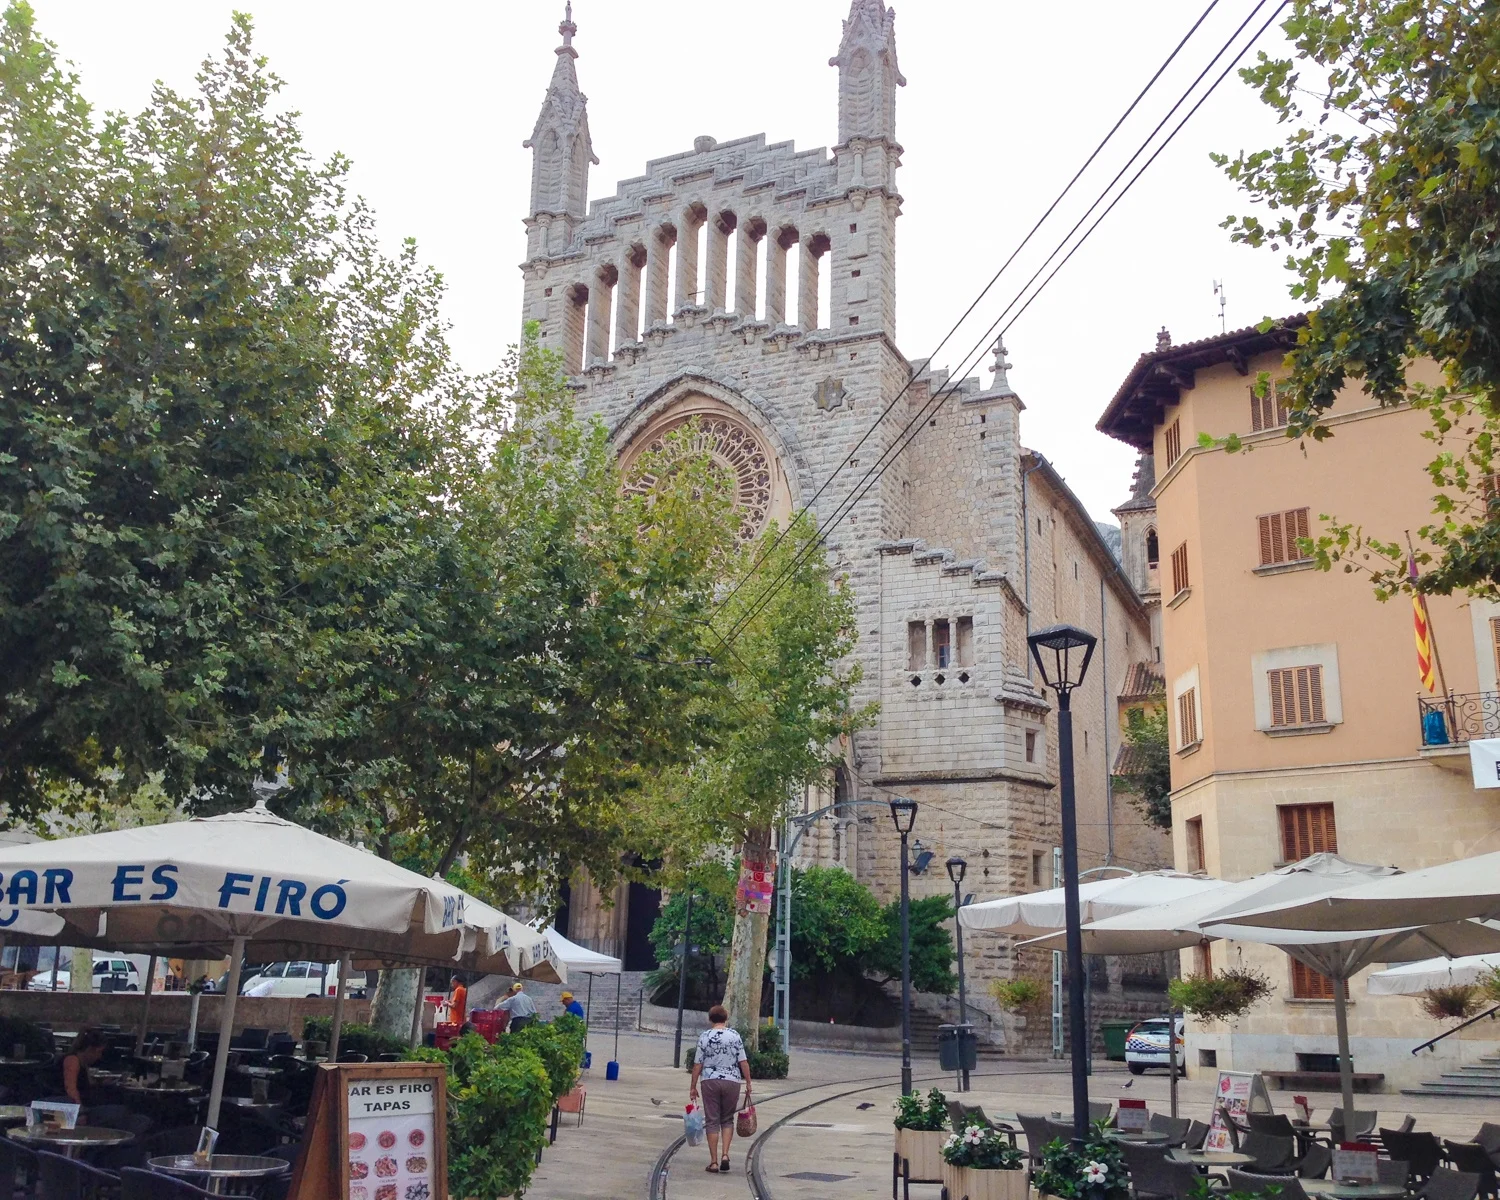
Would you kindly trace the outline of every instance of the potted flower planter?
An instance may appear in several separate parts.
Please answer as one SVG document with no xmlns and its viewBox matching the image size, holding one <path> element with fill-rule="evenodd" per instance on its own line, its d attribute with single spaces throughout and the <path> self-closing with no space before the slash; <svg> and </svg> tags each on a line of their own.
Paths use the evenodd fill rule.
<svg viewBox="0 0 1500 1200">
<path fill-rule="evenodd" d="M 897 1172 L 909 1181 L 939 1182 L 944 1164 L 941 1151 L 944 1142 L 949 1135 L 944 1131 L 923 1131 L 896 1128 L 895 1152 L 897 1159 Z M 903 1159 L 906 1169 L 901 1169 Z"/>
<path fill-rule="evenodd" d="M 954 1166 L 943 1162 L 943 1183 L 948 1192 L 948 1200 L 1027 1200 L 1028 1188 L 1026 1170 L 998 1169 L 984 1169 Z"/>
</svg>

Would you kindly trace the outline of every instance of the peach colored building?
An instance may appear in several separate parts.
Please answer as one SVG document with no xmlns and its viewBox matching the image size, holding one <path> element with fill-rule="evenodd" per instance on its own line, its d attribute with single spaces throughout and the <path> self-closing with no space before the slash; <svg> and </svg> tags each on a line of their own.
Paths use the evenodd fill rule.
<svg viewBox="0 0 1500 1200">
<path fill-rule="evenodd" d="M 1134 446 L 1154 461 L 1154 520 L 1133 512 L 1134 525 L 1153 534 L 1161 596 L 1162 649 L 1173 760 L 1173 837 L 1176 866 L 1236 881 L 1326 848 L 1354 860 L 1410 869 L 1500 848 L 1500 793 L 1472 787 L 1466 741 L 1500 735 L 1500 703 L 1496 675 L 1500 605 L 1459 596 L 1432 598 L 1431 618 L 1451 703 L 1426 725 L 1424 735 L 1411 603 L 1403 597 L 1380 604 L 1362 573 L 1321 572 L 1298 550 L 1298 536 L 1318 536 L 1329 516 L 1385 540 L 1398 540 L 1430 520 L 1433 487 L 1423 468 L 1434 448 L 1422 435 L 1429 418 L 1407 407 L 1381 408 L 1355 386 L 1343 392 L 1325 420 L 1335 436 L 1322 442 L 1288 440 L 1284 412 L 1253 391 L 1258 372 L 1279 376 L 1295 322 L 1264 332 L 1251 328 L 1176 347 L 1163 331 L 1156 350 L 1140 357 L 1099 421 L 1099 429 Z M 1272 979 L 1275 995 L 1235 1022 L 1189 1023 L 1189 1070 L 1214 1067 L 1284 1072 L 1325 1070 L 1336 1048 L 1330 983 L 1271 948 L 1220 941 L 1210 947 L 1211 966 L 1253 965 Z M 1444 1031 L 1408 997 L 1370 997 L 1361 977 L 1351 985 L 1351 1030 L 1356 1072 L 1384 1076 L 1368 1085 L 1383 1090 L 1417 1084 L 1497 1046 L 1452 1036 L 1418 1059 L 1412 1048 Z M 1201 434 L 1220 439 L 1233 432 L 1245 440 L 1241 453 L 1199 445 Z M 1203 970 L 1202 950 L 1184 953 L 1183 971 Z M 1494 1040 L 1492 1022 L 1473 1033 Z"/>
</svg>

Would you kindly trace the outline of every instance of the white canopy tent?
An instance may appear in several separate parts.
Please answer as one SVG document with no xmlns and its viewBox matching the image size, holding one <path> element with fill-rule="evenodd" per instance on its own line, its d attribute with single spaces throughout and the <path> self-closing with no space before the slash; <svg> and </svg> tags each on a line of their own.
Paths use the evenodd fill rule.
<svg viewBox="0 0 1500 1200">
<path fill-rule="evenodd" d="M 588 1023 L 592 1015 L 592 987 L 595 975 L 615 975 L 617 982 L 617 992 L 615 1006 L 615 1047 L 614 1058 L 618 1058 L 620 992 L 623 969 L 622 960 L 576 944 L 548 926 L 544 932 L 557 959 L 561 961 L 569 972 L 586 974 L 589 980 L 585 1011 L 585 1052 L 587 1048 Z"/>
<path fill-rule="evenodd" d="M 218 1120 L 236 1000 L 247 944 L 276 948 L 277 956 L 315 960 L 331 949 L 364 962 L 400 964 L 505 964 L 529 954 L 535 967 L 551 967 L 552 955 L 545 938 L 443 881 L 426 878 L 368 852 L 315 833 L 269 813 L 262 802 L 245 812 L 22 845 L 0 846 L 0 883 L 10 904 L 27 912 L 54 913 L 67 923 L 61 940 L 81 946 L 148 947 L 166 954 L 192 947 L 227 945 L 231 963 L 207 1117 L 210 1125 Z M 343 986 L 336 996 L 335 1022 L 341 1014 Z"/>
<path fill-rule="evenodd" d="M 1431 958 L 1404 964 L 1371 974 L 1367 980 L 1367 991 L 1373 995 L 1417 995 L 1435 988 L 1476 984 L 1500 968 L 1500 954 L 1483 954 L 1452 958 Z"/>
<path fill-rule="evenodd" d="M 1086 922 L 1205 893 L 1222 886 L 1221 881 L 1170 870 L 1161 870 L 1081 882 L 1079 888 L 1081 919 Z M 959 909 L 959 919 L 964 928 L 1020 936 L 1040 936 L 1065 928 L 1065 890 L 1061 887 L 966 905 Z"/>
<path fill-rule="evenodd" d="M 1431 957 L 1434 951 L 1448 956 L 1500 951 L 1500 929 L 1464 920 L 1427 926 L 1338 932 L 1258 928 L 1239 924 L 1242 910 L 1272 906 L 1280 896 L 1299 903 L 1359 880 L 1392 876 L 1394 868 L 1354 863 L 1328 852 L 1247 880 L 1223 885 L 1216 891 L 1085 925 L 1082 932 L 1085 954 L 1133 954 L 1185 948 L 1213 938 L 1275 945 L 1297 960 L 1333 979 L 1342 1097 L 1345 1111 L 1353 1110 L 1353 1081 L 1347 1022 L 1347 981 L 1373 962 L 1398 962 Z M 1053 944 L 1055 935 L 1026 944 Z"/>
</svg>

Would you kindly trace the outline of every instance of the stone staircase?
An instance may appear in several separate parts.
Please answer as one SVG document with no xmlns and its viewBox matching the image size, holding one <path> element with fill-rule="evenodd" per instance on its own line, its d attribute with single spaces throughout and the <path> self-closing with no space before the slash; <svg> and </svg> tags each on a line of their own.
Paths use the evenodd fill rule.
<svg viewBox="0 0 1500 1200">
<path fill-rule="evenodd" d="M 1403 1094 L 1414 1095 L 1460 1096 L 1489 1099 L 1500 1099 L 1500 1054 L 1482 1056 L 1478 1061 L 1459 1065 L 1458 1070 L 1444 1073 L 1435 1080 L 1425 1081 L 1415 1088 L 1402 1089 Z"/>
</svg>

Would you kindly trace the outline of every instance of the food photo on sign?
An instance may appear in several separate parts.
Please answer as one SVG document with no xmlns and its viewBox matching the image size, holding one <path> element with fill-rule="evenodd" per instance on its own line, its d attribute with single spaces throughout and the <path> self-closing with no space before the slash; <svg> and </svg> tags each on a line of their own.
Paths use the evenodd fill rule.
<svg viewBox="0 0 1500 1200">
<path fill-rule="evenodd" d="M 741 913 L 769 914 L 774 891 L 775 873 L 775 863 L 749 859 L 744 859 L 741 866 L 737 889 L 737 908 Z"/>
</svg>

